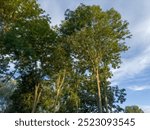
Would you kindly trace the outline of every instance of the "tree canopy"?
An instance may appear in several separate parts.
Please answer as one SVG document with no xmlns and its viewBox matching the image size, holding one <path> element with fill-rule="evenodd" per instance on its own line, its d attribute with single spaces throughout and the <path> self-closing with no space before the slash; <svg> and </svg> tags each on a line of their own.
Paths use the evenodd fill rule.
<svg viewBox="0 0 150 130">
<path fill-rule="evenodd" d="M 126 106 L 124 112 L 127 113 L 144 113 L 144 111 L 140 108 L 138 107 L 140 106 L 134 105 L 132 106 Z"/>
<path fill-rule="evenodd" d="M 74 11 L 67 9 L 65 13 L 65 20 L 58 26 L 52 28 L 49 15 L 45 15 L 45 12 L 40 7 L 36 0 L 8 0 L 4 1 L 0 1 L 0 60 L 0 80 L 5 88 L 11 79 L 16 81 L 15 87 L 7 99 L 4 112 L 108 112 L 120 112 L 124 110 L 118 104 L 125 102 L 126 98 L 125 99 L 126 94 L 125 89 L 121 89 L 117 86 L 111 86 L 110 78 L 113 76 L 111 68 L 117 69 L 121 63 L 121 53 L 128 50 L 125 40 L 131 37 L 128 27 L 128 22 L 121 19 L 121 15 L 113 9 L 104 11 L 97 5 L 89 6 L 82 4 L 77 7 Z"/>
</svg>

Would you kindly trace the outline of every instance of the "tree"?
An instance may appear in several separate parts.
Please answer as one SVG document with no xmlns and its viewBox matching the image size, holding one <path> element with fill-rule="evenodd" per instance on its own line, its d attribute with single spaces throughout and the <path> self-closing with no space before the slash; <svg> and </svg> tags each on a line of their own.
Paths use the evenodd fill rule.
<svg viewBox="0 0 150 130">
<path fill-rule="evenodd" d="M 1 9 L 3 15 L 1 17 L 1 37 L 3 40 L 1 43 L 3 50 L 1 51 L 1 55 L 3 60 L 7 58 L 6 66 L 4 61 L 2 63 L 3 69 L 1 74 L 5 82 L 12 78 L 17 74 L 18 75 L 16 80 L 20 83 L 12 96 L 12 102 L 10 106 L 14 109 L 8 109 L 17 112 L 35 112 L 38 104 L 41 93 L 39 90 L 39 87 L 41 90 L 41 82 L 44 77 L 47 76 L 47 71 L 46 66 L 50 63 L 46 63 L 50 58 L 52 46 L 55 40 L 56 34 L 51 28 L 49 24 L 50 20 L 49 16 L 43 14 L 44 12 L 39 6 L 35 0 L 31 0 L 25 1 L 26 0 L 11 1 L 7 0 L 2 3 L 4 5 Z M 26 77 L 27 78 L 33 71 L 34 73 L 33 77 L 30 76 L 30 79 L 33 79 L 32 84 L 27 80 L 23 79 Z M 14 65 L 14 72 L 8 73 L 11 71 L 6 71 L 10 69 L 8 65 L 10 63 Z M 10 75 L 8 79 L 2 75 Z M 18 101 L 20 104 L 20 107 L 18 107 L 19 104 L 14 104 Z M 26 97 L 31 101 L 27 102 Z M 21 82 L 25 80 L 26 84 Z M 35 80 L 35 77 L 38 77 L 38 79 Z M 19 96 L 20 94 L 20 98 L 18 98 Z M 32 109 L 30 109 L 31 107 L 32 105 Z M 39 86 L 40 83 L 40 88 Z"/>
<path fill-rule="evenodd" d="M 113 9 L 111 9 L 105 12 L 101 10 L 102 9 L 98 6 L 86 6 L 82 4 L 74 11 L 68 10 L 66 12 L 65 22 L 64 20 L 62 24 L 60 29 L 62 36 L 63 36 L 67 38 L 68 45 L 71 50 L 71 56 L 76 62 L 76 66 L 81 70 L 84 75 L 87 71 L 92 75 L 97 83 L 97 94 L 98 112 L 102 112 L 102 94 L 101 79 L 106 75 L 104 74 L 108 73 L 108 77 L 105 78 L 107 79 L 111 77 L 109 73 L 110 69 L 110 65 L 113 68 L 117 68 L 121 62 L 121 58 L 120 56 L 121 52 L 126 51 L 128 48 L 125 44 L 124 40 L 127 38 L 130 38 L 130 33 L 127 27 L 128 25 L 127 21 L 122 21 L 121 19 L 121 15 Z M 107 68 L 107 71 L 103 72 L 104 68 Z"/>
<path fill-rule="evenodd" d="M 126 106 L 124 112 L 127 113 L 144 113 L 144 111 L 140 108 L 139 107 L 139 106 L 134 105 L 132 106 Z"/>
<path fill-rule="evenodd" d="M 17 83 L 16 87 L 10 97 L 10 101 L 5 111 L 8 112 L 118 112 L 123 111 L 119 104 L 125 102 L 125 90 L 117 87 L 113 87 L 109 81 L 112 76 L 111 68 L 117 68 L 121 62 L 121 52 L 125 51 L 129 48 L 125 44 L 125 39 L 131 37 L 127 27 L 128 25 L 127 21 L 122 21 L 120 14 L 113 9 L 106 11 L 102 11 L 99 6 L 88 6 L 81 4 L 75 11 L 67 10 L 65 14 L 66 18 L 59 27 L 50 27 L 50 19 L 39 6 L 35 0 L 19 0 L 7 3 L 3 2 L 4 6 L 0 8 L 1 14 L 0 18 L 1 26 L 0 38 L 3 39 L 0 41 L 1 49 L 0 54 L 0 59 L 3 60 L 0 70 L 1 79 L 6 83 L 11 79 L 15 79 Z M 9 71 L 11 67 L 8 66 L 13 63 L 13 70 Z M 11 11 L 13 8 L 14 12 Z"/>
</svg>

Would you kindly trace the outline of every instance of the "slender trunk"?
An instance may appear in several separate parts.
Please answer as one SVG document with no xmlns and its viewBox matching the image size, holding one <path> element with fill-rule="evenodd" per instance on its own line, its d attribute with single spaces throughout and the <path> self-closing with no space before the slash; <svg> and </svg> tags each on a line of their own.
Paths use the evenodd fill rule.
<svg viewBox="0 0 150 130">
<path fill-rule="evenodd" d="M 34 101 L 32 109 L 32 113 L 35 113 L 37 105 L 39 102 L 41 96 L 41 92 L 39 84 L 36 86 L 35 85 L 35 90 Z"/>
<path fill-rule="evenodd" d="M 101 113 L 102 113 L 102 104 L 101 93 L 100 80 L 98 67 L 97 66 L 96 73 L 96 78 L 97 82 L 98 94 L 98 112 Z"/>
<path fill-rule="evenodd" d="M 61 90 L 65 79 L 66 71 L 65 69 L 63 73 L 62 79 L 61 80 L 61 76 L 60 74 L 56 82 L 56 86 L 57 90 L 56 97 L 54 104 L 54 109 L 56 108 L 59 96 L 60 96 Z M 55 111 L 56 110 L 54 110 L 54 111 Z"/>
<path fill-rule="evenodd" d="M 108 103 L 107 90 L 108 89 L 107 86 L 107 72 L 106 71 L 108 70 L 104 69 L 104 94 L 105 98 L 104 96 L 105 103 L 106 113 L 108 113 Z M 107 67 L 106 63 L 104 66 Z"/>
</svg>

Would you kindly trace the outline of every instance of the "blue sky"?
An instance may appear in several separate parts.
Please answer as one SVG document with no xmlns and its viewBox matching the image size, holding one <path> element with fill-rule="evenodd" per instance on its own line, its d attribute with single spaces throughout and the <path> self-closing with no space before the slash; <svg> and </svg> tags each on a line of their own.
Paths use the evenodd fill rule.
<svg viewBox="0 0 150 130">
<path fill-rule="evenodd" d="M 122 15 L 122 19 L 128 21 L 129 23 L 129 30 L 131 31 L 132 37 L 130 40 L 127 40 L 127 45 L 131 47 L 130 48 L 128 52 L 122 54 L 122 61 L 121 68 L 116 70 L 112 70 L 114 76 L 111 80 L 113 85 L 117 85 L 121 88 L 125 88 L 127 91 L 127 99 L 125 103 L 124 102 L 124 106 L 129 105 L 137 105 L 141 107 L 145 112 L 150 112 L 150 12 L 150 1 L 148 0 L 38 0 L 41 6 L 51 17 L 52 25 L 59 25 L 62 19 L 63 21 L 64 17 L 64 13 L 66 9 L 70 9 L 73 10 L 81 3 L 83 3 L 87 5 L 100 5 L 103 10 L 107 10 L 113 7 L 115 9 Z"/>
</svg>

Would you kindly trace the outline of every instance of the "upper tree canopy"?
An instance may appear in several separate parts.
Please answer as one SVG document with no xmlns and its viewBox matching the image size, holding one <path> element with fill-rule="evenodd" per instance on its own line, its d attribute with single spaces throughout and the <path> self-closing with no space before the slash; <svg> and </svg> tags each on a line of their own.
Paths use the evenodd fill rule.
<svg viewBox="0 0 150 130">
<path fill-rule="evenodd" d="M 69 37 L 68 40 L 68 46 L 71 46 L 73 53 L 74 58 L 80 59 L 79 63 L 80 62 L 90 62 L 88 63 L 84 63 L 89 65 L 90 66 L 101 65 L 107 64 L 105 65 L 110 65 L 114 68 L 118 67 L 121 59 L 120 55 L 122 51 L 125 51 L 129 48 L 125 45 L 125 40 L 126 38 L 130 38 L 130 33 L 128 29 L 128 24 L 127 22 L 122 20 L 121 16 L 118 12 L 113 9 L 111 9 L 105 12 L 98 6 L 86 6 L 82 4 L 74 11 L 68 10 L 67 10 L 65 14 L 65 19 L 62 24 L 60 30 L 62 34 L 62 36 L 66 36 Z"/>
<path fill-rule="evenodd" d="M 8 66 L 9 69 L 8 63 L 12 63 L 15 64 L 16 69 L 22 71 L 29 71 L 34 68 L 39 68 L 38 64 L 37 62 L 41 63 L 41 70 L 44 70 L 45 63 L 42 63 L 48 59 L 47 55 L 50 55 L 51 48 L 51 44 L 55 41 L 56 34 L 51 28 L 49 24 L 50 24 L 50 19 L 48 15 L 44 15 L 44 10 L 42 10 L 36 0 L 7 0 L 5 1 L 0 1 L 0 29 L 1 27 L 0 34 L 1 41 L 0 43 L 1 49 L 0 51 L 1 55 L 0 60 L 4 60 L 1 64 L 2 67 L 0 68 L 3 73 Z"/>
</svg>

